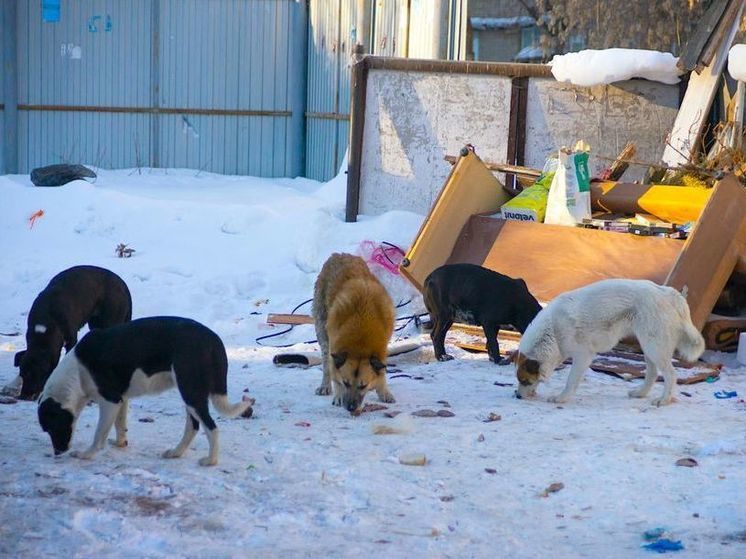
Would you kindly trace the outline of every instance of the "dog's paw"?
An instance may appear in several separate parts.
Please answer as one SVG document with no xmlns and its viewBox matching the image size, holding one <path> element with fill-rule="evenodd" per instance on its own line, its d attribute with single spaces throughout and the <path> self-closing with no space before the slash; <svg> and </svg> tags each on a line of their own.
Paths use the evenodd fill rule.
<svg viewBox="0 0 746 559">
<path fill-rule="evenodd" d="M 377 393 L 380 401 L 387 403 L 395 403 L 396 401 L 393 395 L 389 390 L 385 390 L 385 391 Z"/>
<path fill-rule="evenodd" d="M 509 365 L 512 363 L 512 359 L 509 357 L 505 357 L 498 359 L 496 362 L 497 365 L 502 366 Z"/>
<path fill-rule="evenodd" d="M 672 398 L 670 397 L 666 398 L 662 397 L 660 398 L 656 398 L 651 401 L 651 404 L 654 406 L 659 407 L 663 406 L 668 405 L 672 402 Z"/>
<path fill-rule="evenodd" d="M 553 403 L 562 404 L 568 402 L 570 397 L 562 394 L 556 394 L 558 395 L 551 396 L 547 398 L 547 402 Z"/>
<path fill-rule="evenodd" d="M 161 454 L 162 459 L 163 458 L 170 459 L 179 458 L 182 456 L 183 452 L 179 452 L 178 449 L 169 449 L 165 451 Z"/>
<path fill-rule="evenodd" d="M 108 441 L 112 446 L 120 448 L 124 448 L 128 447 L 128 441 L 125 437 L 124 439 L 109 439 L 109 441 Z"/>
<path fill-rule="evenodd" d="M 437 358 L 439 360 L 437 361 L 443 362 L 453 360 L 454 358 L 452 355 L 448 354 L 444 354 Z"/>
<path fill-rule="evenodd" d="M 631 398 L 643 398 L 647 395 L 648 391 L 644 391 L 641 389 L 634 389 L 629 391 L 628 392 L 628 396 Z"/>
<path fill-rule="evenodd" d="M 331 393 L 331 387 L 329 386 L 321 385 L 315 390 L 315 394 L 318 395 L 330 395 Z"/>
<path fill-rule="evenodd" d="M 213 457 L 208 456 L 206 457 L 200 458 L 198 462 L 200 466 L 209 467 L 209 466 L 213 466 L 217 464 L 217 458 L 213 458 Z"/>
<path fill-rule="evenodd" d="M 332 403 L 335 406 L 342 406 L 342 401 L 341 397 L 337 396 L 334 396 Z"/>
<path fill-rule="evenodd" d="M 87 460 L 91 460 L 95 454 L 95 451 L 85 450 L 87 451 L 74 451 L 70 452 L 70 456 L 78 459 Z"/>
</svg>

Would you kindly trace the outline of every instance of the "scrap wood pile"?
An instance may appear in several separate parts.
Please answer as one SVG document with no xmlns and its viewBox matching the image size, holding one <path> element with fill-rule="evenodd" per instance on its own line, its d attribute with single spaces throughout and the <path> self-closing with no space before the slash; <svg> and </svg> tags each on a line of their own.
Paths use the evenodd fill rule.
<svg viewBox="0 0 746 559">
<path fill-rule="evenodd" d="M 668 138 L 660 144 L 661 158 L 636 155 L 634 132 L 617 157 L 601 158 L 597 152 L 608 152 L 609 146 L 580 143 L 567 148 L 558 146 L 541 169 L 523 167 L 517 151 L 507 163 L 483 162 L 468 144 L 457 157 L 445 157 L 456 165 L 406 258 L 401 272 L 418 287 L 434 267 L 446 262 L 471 262 L 524 280 L 538 300 L 548 302 L 561 293 L 605 278 L 622 277 L 650 280 L 685 292 L 695 325 L 703 331 L 709 350 L 735 350 L 739 333 L 746 331 L 746 144 L 742 125 L 746 76 L 746 44 L 731 47 L 745 6 L 741 0 L 713 0 L 698 34 L 680 60 L 687 87 Z M 640 182 L 625 181 L 625 173 L 631 168 L 647 170 Z M 721 80 L 727 64 L 731 82 Z"/>
<path fill-rule="evenodd" d="M 589 177 L 589 158 L 608 159 L 592 152 L 591 147 L 581 141 L 572 148 L 562 148 L 547 160 L 542 170 L 511 165 L 487 164 L 488 168 L 516 177 L 515 189 L 505 189 L 516 197 L 501 207 L 501 218 L 587 227 L 617 232 L 685 239 L 709 197 L 709 190 L 727 174 L 733 174 L 746 187 L 746 143 L 744 139 L 743 121 L 746 72 L 746 44 L 732 47 L 745 6 L 741 0 L 713 0 L 677 62 L 678 69 L 687 79 L 687 88 L 671 132 L 665 143 L 660 163 L 635 160 L 636 149 L 633 136 L 613 161 L 596 177 Z M 624 173 L 631 166 L 644 166 L 648 171 L 637 189 L 622 183 Z M 708 124 L 713 104 L 721 102 L 722 119 L 719 124 Z M 721 86 L 726 63 L 730 77 L 738 84 L 735 92 L 729 91 L 727 81 Z M 676 186 L 676 191 L 661 186 Z"/>
<path fill-rule="evenodd" d="M 590 365 L 591 370 L 612 376 L 627 381 L 642 379 L 645 375 L 646 364 L 643 356 L 638 352 L 639 348 L 633 340 L 627 340 L 618 345 L 614 350 L 598 354 Z M 714 382 L 719 379 L 722 364 L 699 361 L 695 363 L 690 363 L 674 359 L 672 364 L 676 370 L 677 384 L 686 385 L 704 382 Z M 469 352 L 480 353 L 486 352 L 486 347 L 482 333 L 480 329 L 469 325 L 458 325 L 447 335 L 449 343 Z M 516 332 L 500 330 L 500 338 L 503 343 L 507 340 L 509 345 L 515 345 L 514 349 L 505 355 L 510 356 L 516 349 L 520 335 Z M 566 360 L 561 367 L 569 365 L 572 361 Z M 659 376 L 657 380 L 662 383 L 663 377 Z"/>
</svg>

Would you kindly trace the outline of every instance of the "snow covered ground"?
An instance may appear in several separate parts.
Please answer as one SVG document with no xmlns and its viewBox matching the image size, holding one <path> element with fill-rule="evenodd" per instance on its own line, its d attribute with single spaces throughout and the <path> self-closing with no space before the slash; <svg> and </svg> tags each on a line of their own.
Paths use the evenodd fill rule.
<svg viewBox="0 0 746 559">
<path fill-rule="evenodd" d="M 200 468 L 197 463 L 208 444 L 201 434 L 181 460 L 162 460 L 158 454 L 179 440 L 183 427 L 182 407 L 176 391 L 132 402 L 128 449 L 108 448 L 90 462 L 52 455 L 50 441 L 37 424 L 35 403 L 0 405 L 0 556 L 151 557 L 343 557 L 379 555 L 390 557 L 645 557 L 643 532 L 660 526 L 685 546 L 679 557 L 745 557 L 746 549 L 746 371 L 729 355 L 708 355 L 727 363 L 719 382 L 689 386 L 673 405 L 659 409 L 626 397 L 627 382 L 590 372 L 573 402 L 563 405 L 513 399 L 514 372 L 485 358 L 452 348 L 456 361 L 435 363 L 428 340 L 409 326 L 400 333 L 423 341 L 423 349 L 391 359 L 390 387 L 398 402 L 356 418 L 313 393 L 321 378 L 320 369 L 277 368 L 271 358 L 280 350 L 257 345 L 255 338 L 276 330 L 265 325 L 266 312 L 287 312 L 311 296 L 314 277 L 331 251 L 357 251 L 362 240 L 387 241 L 407 247 L 423 217 L 399 211 L 349 225 L 343 222 L 344 176 L 324 185 L 308 180 L 265 180 L 175 171 L 101 171 L 96 184 L 77 182 L 58 188 L 32 188 L 27 176 L 0 176 L 0 386 L 14 379 L 13 354 L 24 347 L 25 316 L 35 296 L 55 273 L 78 263 L 108 267 L 126 280 L 134 298 L 134 317 L 165 314 L 193 317 L 220 333 L 230 354 L 229 395 L 235 401 L 247 390 L 256 400 L 253 419 L 220 420 L 221 452 L 217 468 Z M 73 440 L 73 449 L 89 444 L 98 412 L 86 407 Z M 378 269 L 396 301 L 410 299 L 412 290 L 403 280 Z M 293 343 L 314 339 L 313 328 L 307 325 L 265 343 Z M 401 465 L 398 457 L 412 452 L 427 455 L 426 466 Z M 454 417 L 414 417 L 412 411 L 449 409 Z M 113 250 L 121 242 L 137 250 L 131 259 L 117 259 Z M 539 394 L 558 391 L 566 378 L 560 372 Z M 718 390 L 737 390 L 737 398 L 718 401 L 712 394 Z M 404 316 L 423 309 L 418 299 L 398 311 Z M 680 457 L 694 457 L 699 466 L 690 468 L 674 465 Z M 393 427 L 397 434 L 374 434 L 377 426 Z M 41 208 L 44 212 L 31 229 L 28 217 Z M 563 489 L 545 495 L 545 488 L 561 481 Z M 501 415 L 500 421 L 485 422 L 491 413 Z"/>
</svg>

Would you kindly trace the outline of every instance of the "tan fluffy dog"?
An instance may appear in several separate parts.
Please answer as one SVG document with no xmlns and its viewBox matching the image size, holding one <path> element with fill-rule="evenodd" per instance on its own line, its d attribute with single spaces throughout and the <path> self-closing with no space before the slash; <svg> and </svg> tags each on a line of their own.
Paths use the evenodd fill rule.
<svg viewBox="0 0 746 559">
<path fill-rule="evenodd" d="M 323 380 L 315 394 L 329 395 L 334 384 L 334 405 L 343 406 L 353 414 L 359 409 L 367 392 L 374 388 L 382 402 L 395 402 L 394 397 L 388 389 L 386 381 L 386 367 L 387 345 L 394 329 L 395 313 L 393 304 L 384 287 L 370 271 L 362 258 L 353 255 L 335 253 L 325 262 L 315 284 L 313 312 L 317 337 L 322 351 Z"/>
</svg>

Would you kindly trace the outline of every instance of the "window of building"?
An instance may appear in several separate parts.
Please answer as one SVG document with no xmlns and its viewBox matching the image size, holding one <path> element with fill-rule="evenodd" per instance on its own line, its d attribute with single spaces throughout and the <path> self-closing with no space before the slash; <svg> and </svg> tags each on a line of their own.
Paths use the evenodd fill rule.
<svg viewBox="0 0 746 559">
<path fill-rule="evenodd" d="M 568 40 L 568 52 L 577 52 L 584 49 L 586 46 L 585 36 L 577 34 L 571 36 Z"/>
<path fill-rule="evenodd" d="M 540 45 L 541 31 L 537 26 L 533 26 L 529 27 L 525 27 L 521 29 L 521 49 L 524 49 L 528 47 L 536 47 Z"/>
</svg>

